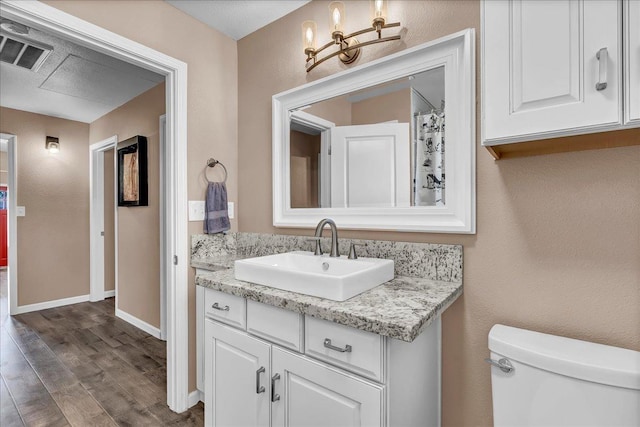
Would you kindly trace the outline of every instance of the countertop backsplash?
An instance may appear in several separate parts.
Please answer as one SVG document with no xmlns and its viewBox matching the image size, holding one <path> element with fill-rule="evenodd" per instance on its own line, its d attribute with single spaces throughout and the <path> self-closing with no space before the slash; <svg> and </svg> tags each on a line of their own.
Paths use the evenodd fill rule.
<svg viewBox="0 0 640 427">
<path fill-rule="evenodd" d="M 356 248 L 359 257 L 394 259 L 396 276 L 415 277 L 441 281 L 462 282 L 463 256 L 462 245 L 431 244 L 427 243 L 416 243 L 340 238 L 339 243 L 339 252 L 344 255 L 348 254 L 351 242 L 363 245 Z M 191 266 L 205 269 L 216 270 L 232 267 L 235 259 L 261 256 L 292 251 L 311 251 L 315 242 L 307 240 L 311 236 L 298 236 L 235 232 L 225 234 L 203 235 L 192 235 Z M 320 240 L 324 253 L 329 253 L 331 238 L 327 237 Z"/>
</svg>

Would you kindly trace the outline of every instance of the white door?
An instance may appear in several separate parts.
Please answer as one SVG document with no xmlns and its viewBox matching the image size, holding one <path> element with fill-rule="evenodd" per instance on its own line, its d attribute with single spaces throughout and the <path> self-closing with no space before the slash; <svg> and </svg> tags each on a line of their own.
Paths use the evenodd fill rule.
<svg viewBox="0 0 640 427">
<path fill-rule="evenodd" d="M 625 9 L 625 23 L 624 40 L 626 57 L 625 58 L 625 81 L 627 85 L 625 92 L 625 108 L 626 112 L 625 123 L 640 125 L 640 1 L 636 0 L 624 1 Z"/>
<path fill-rule="evenodd" d="M 274 347 L 272 353 L 272 369 L 274 374 L 281 377 L 274 382 L 273 394 L 275 398 L 272 407 L 272 427 L 288 426 L 292 427 L 361 426 L 383 426 L 383 387 L 367 382 L 356 377 L 299 355 Z"/>
<path fill-rule="evenodd" d="M 269 400 L 270 358 L 270 345 L 236 330 L 207 319 L 205 325 L 205 425 L 209 427 L 216 426 L 269 426 L 270 416 Z"/>
<path fill-rule="evenodd" d="M 536 139 L 582 132 L 620 123 L 621 45 L 619 41 L 621 32 L 621 2 L 608 0 L 512 0 L 508 1 L 486 0 L 483 4 L 483 127 L 485 143 Z"/>
<path fill-rule="evenodd" d="M 368 125 L 342 126 L 331 128 L 331 207 L 390 207 L 410 205 L 410 152 L 409 123 L 383 123 Z"/>
</svg>

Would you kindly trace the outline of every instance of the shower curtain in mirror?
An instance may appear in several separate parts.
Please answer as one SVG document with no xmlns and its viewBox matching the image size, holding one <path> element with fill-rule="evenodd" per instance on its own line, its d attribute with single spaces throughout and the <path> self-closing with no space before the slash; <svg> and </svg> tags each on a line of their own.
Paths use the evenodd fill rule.
<svg viewBox="0 0 640 427">
<path fill-rule="evenodd" d="M 414 206 L 445 206 L 445 120 L 444 111 L 440 112 L 433 111 L 430 113 L 416 116 L 417 140 L 415 158 L 415 165 Z"/>
</svg>

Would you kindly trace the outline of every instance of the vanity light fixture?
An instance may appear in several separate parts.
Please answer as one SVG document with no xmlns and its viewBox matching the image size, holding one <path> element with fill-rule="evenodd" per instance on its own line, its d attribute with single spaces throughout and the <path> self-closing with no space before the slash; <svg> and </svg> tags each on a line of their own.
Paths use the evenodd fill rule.
<svg viewBox="0 0 640 427">
<path fill-rule="evenodd" d="M 48 136 L 47 135 L 45 146 L 47 150 L 48 150 L 50 154 L 56 154 L 58 153 L 60 148 L 59 143 L 59 138 Z"/>
<path fill-rule="evenodd" d="M 401 35 L 382 37 L 382 29 L 400 26 L 400 22 L 386 23 L 387 9 L 388 0 L 371 0 L 372 23 L 371 27 L 367 28 L 345 35 L 343 29 L 345 18 L 345 4 L 337 0 L 329 4 L 331 36 L 332 40 L 316 50 L 317 26 L 314 21 L 305 21 L 302 25 L 302 32 L 304 52 L 307 56 L 306 61 L 307 73 L 323 62 L 337 55 L 343 63 L 349 64 L 356 60 L 360 53 L 360 48 L 364 46 L 401 39 Z M 355 37 L 373 31 L 377 32 L 377 38 L 360 43 Z M 339 48 L 319 59 L 318 54 L 335 44 Z"/>
</svg>

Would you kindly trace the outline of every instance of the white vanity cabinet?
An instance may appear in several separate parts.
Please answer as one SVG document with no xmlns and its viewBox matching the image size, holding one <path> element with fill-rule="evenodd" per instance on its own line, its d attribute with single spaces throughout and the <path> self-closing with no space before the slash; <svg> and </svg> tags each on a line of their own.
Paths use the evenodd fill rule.
<svg viewBox="0 0 640 427">
<path fill-rule="evenodd" d="M 399 426 L 435 426 L 440 424 L 440 322 L 439 317 L 411 343 L 389 338 L 198 286 L 197 291 L 198 317 L 198 386 L 204 392 L 205 426 Z"/>
<path fill-rule="evenodd" d="M 640 48 L 638 37 L 638 1 L 618 0 L 485 0 L 482 4 L 482 103 L 483 145 L 488 146 L 619 129 L 634 126 L 633 118 L 638 116 L 639 80 L 637 55 Z M 623 32 L 623 22 L 628 22 L 628 28 Z M 623 47 L 627 47 L 626 59 Z"/>
<path fill-rule="evenodd" d="M 357 426 L 380 426 L 384 424 L 382 408 L 383 402 L 383 387 L 271 344 L 239 330 L 228 327 L 210 319 L 205 319 L 205 426 L 317 426 L 320 419 L 324 425 Z"/>
</svg>

